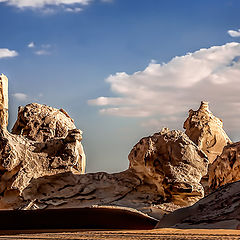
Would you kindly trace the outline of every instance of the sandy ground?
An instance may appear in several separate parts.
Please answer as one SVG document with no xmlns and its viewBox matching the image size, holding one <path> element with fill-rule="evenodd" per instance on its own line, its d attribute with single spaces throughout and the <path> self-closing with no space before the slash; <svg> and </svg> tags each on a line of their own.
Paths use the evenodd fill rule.
<svg viewBox="0 0 240 240">
<path fill-rule="evenodd" d="M 189 230 L 167 229 L 158 229 L 156 230 L 140 230 L 130 231 L 132 230 L 124 231 L 106 231 L 108 230 L 100 231 L 82 231 L 69 232 L 65 231 L 60 233 L 28 233 L 5 235 L 0 235 L 0 240 L 6 239 L 7 240 L 13 239 L 20 240 L 38 239 L 41 240 L 57 239 L 86 240 L 100 240 L 104 239 L 121 240 L 147 240 L 147 239 L 151 240 L 155 239 L 162 240 L 174 240 L 191 239 L 200 240 L 204 239 L 231 240 L 240 239 L 240 230 L 207 230 L 195 229 Z M 7 233 L 10 234 L 10 232 Z"/>
</svg>

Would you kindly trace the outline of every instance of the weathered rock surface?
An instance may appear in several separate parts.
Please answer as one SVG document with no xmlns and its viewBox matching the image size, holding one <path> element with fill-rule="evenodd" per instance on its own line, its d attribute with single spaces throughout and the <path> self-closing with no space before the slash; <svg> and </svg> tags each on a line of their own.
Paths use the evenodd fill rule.
<svg viewBox="0 0 240 240">
<path fill-rule="evenodd" d="M 7 128 L 8 122 L 8 79 L 5 75 L 1 74 L 0 77 L 0 124 L 1 128 Z"/>
<path fill-rule="evenodd" d="M 17 208 L 22 202 L 21 193 L 29 184 L 32 179 L 65 172 L 71 172 L 78 174 L 85 172 L 85 155 L 81 144 L 82 136 L 81 130 L 77 129 L 70 118 L 63 110 L 59 110 L 39 104 L 30 104 L 25 107 L 19 108 L 18 118 L 13 130 L 14 134 L 8 132 L 6 127 L 8 117 L 7 94 L 7 79 L 1 74 L 0 87 L 0 105 L 2 106 L 0 110 L 1 123 L 0 128 L 0 208 L 5 209 Z"/>
<path fill-rule="evenodd" d="M 214 192 L 199 201 L 190 207 L 180 209 L 163 217 L 159 222 L 156 228 L 199 228 L 201 229 L 208 228 L 215 229 L 213 228 L 228 229 L 240 229 L 240 191 L 239 193 L 240 185 L 240 181 L 238 181 L 233 183 L 227 184 L 219 188 Z"/>
<path fill-rule="evenodd" d="M 64 110 L 60 110 L 35 103 L 19 108 L 18 117 L 11 134 L 6 130 L 7 114 L 6 96 L 7 82 L 2 80 L 2 89 L 4 93 L 2 99 L 2 124 L 0 130 L 0 208 L 8 209 L 65 208 L 88 207 L 95 205 L 103 206 L 110 205 L 136 208 L 153 216 L 157 212 L 160 216 L 166 212 L 172 211 L 180 207 L 192 205 L 204 196 L 204 191 L 200 181 L 207 172 L 208 161 L 206 155 L 183 132 L 164 129 L 152 136 L 143 138 L 134 147 L 129 155 L 129 169 L 123 172 L 113 174 L 101 173 L 78 174 L 84 172 L 85 166 L 85 157 L 81 142 L 82 138 L 81 131 L 77 129 L 72 120 Z"/>
<path fill-rule="evenodd" d="M 31 103 L 24 107 L 20 106 L 18 110 L 18 117 L 16 122 L 12 130 L 13 134 L 21 135 L 31 140 L 43 142 L 52 138 L 61 137 L 66 137 L 69 130 L 76 129 L 74 122 L 66 112 L 62 109 L 58 110 L 58 109 L 43 105 L 35 103 Z"/>
<path fill-rule="evenodd" d="M 98 173 L 91 173 L 83 175 L 74 175 L 71 173 L 66 173 L 34 179 L 30 183 L 23 192 L 22 196 L 25 202 L 25 208 L 51 208 L 86 207 L 94 205 L 113 205 L 131 207 L 142 211 L 156 217 L 151 211 L 156 212 L 161 216 L 163 212 L 167 212 L 182 206 L 187 206 L 192 204 L 203 197 L 204 192 L 200 182 L 202 176 L 206 174 L 208 161 L 204 153 L 183 133 L 179 131 L 171 131 L 164 129 L 163 131 L 152 136 L 144 138 L 137 143 L 129 155 L 130 166 L 128 170 L 116 174 Z"/>
<path fill-rule="evenodd" d="M 208 103 L 202 101 L 200 106 L 197 111 L 189 110 L 189 116 L 184 123 L 184 128 L 186 129 L 185 133 L 207 156 L 210 164 L 216 159 L 216 157 L 222 153 L 224 147 L 232 142 L 223 129 L 223 125 L 222 120 L 214 116 L 210 110 L 209 111 Z"/>
<path fill-rule="evenodd" d="M 212 190 L 214 190 L 223 185 L 229 183 L 234 182 L 240 180 L 240 142 L 237 142 L 224 147 L 222 154 L 219 156 L 217 158 L 209 167 L 209 185 Z"/>
<path fill-rule="evenodd" d="M 153 184 L 157 187 L 158 191 L 165 199 L 180 205 L 187 205 L 196 202 L 196 198 L 200 199 L 204 194 L 203 189 L 200 183 L 201 179 L 207 172 L 208 161 L 205 154 L 196 146 L 192 142 L 182 131 L 170 131 L 165 128 L 159 133 L 157 133 L 152 136 L 141 139 L 139 143 L 136 144 L 129 154 L 130 168 L 135 170 L 137 175 L 146 183 Z"/>
<path fill-rule="evenodd" d="M 197 111 L 189 110 L 189 115 L 185 122 L 183 127 L 187 130 L 185 132 L 192 141 L 199 146 L 200 149 L 207 155 L 209 162 L 209 168 L 213 162 L 222 152 L 225 146 L 232 143 L 230 139 L 227 135 L 223 129 L 223 125 L 222 120 L 214 116 L 210 110 L 207 102 L 202 101 L 200 106 Z M 202 177 L 201 183 L 204 187 L 205 193 L 210 193 L 209 182 L 209 172 L 207 175 Z"/>
</svg>

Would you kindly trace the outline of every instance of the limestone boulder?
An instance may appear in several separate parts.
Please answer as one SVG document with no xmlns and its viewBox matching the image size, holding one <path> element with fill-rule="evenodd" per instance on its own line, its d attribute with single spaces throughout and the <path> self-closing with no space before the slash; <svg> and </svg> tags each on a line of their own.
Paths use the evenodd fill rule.
<svg viewBox="0 0 240 240">
<path fill-rule="evenodd" d="M 212 191 L 223 185 L 240 180 L 240 142 L 237 142 L 224 147 L 222 154 L 216 158 L 216 160 L 209 167 L 209 185 Z"/>
<path fill-rule="evenodd" d="M 81 154 L 83 151 L 81 143 L 81 133 L 77 129 L 68 131 L 68 135 L 64 138 L 55 138 L 42 142 L 31 141 L 21 136 L 18 136 L 1 129 L 0 132 L 0 192 L 2 196 L 0 198 L 0 208 L 16 208 L 13 206 L 17 205 L 22 192 L 29 184 L 32 179 L 50 175 L 53 175 L 64 172 L 72 172 L 76 174 L 84 173 L 84 166 L 82 163 Z M 12 200 L 7 197 L 10 193 Z M 16 198 L 16 204 L 14 199 L 14 198 Z"/>
<path fill-rule="evenodd" d="M 180 205 L 188 205 L 193 203 L 204 196 L 203 188 L 200 183 L 201 178 L 207 173 L 208 160 L 206 156 L 183 132 L 175 130 L 171 131 L 165 127 L 161 132 L 157 133 L 152 136 L 141 139 L 134 147 L 129 154 L 130 168 L 135 170 L 137 175 L 146 183 L 152 184 L 156 186 L 159 193 L 163 196 L 165 201 L 170 201 Z"/>
<path fill-rule="evenodd" d="M 43 142 L 52 138 L 61 137 L 66 137 L 68 133 L 68 130 L 76 129 L 74 122 L 65 110 L 61 109 L 59 110 L 55 108 L 40 104 L 36 103 L 32 103 L 25 106 L 20 106 L 18 110 L 18 117 L 16 122 L 13 127 L 12 132 L 14 134 L 23 136 L 31 140 Z"/>
</svg>

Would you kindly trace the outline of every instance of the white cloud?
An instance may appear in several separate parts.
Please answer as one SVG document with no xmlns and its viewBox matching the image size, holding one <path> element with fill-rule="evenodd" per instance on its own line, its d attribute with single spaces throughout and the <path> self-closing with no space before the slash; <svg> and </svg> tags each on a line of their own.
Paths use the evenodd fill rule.
<svg viewBox="0 0 240 240">
<path fill-rule="evenodd" d="M 34 42 L 30 42 L 28 45 L 28 48 L 34 48 L 35 46 Z"/>
<path fill-rule="evenodd" d="M 33 52 L 37 55 L 49 55 L 52 54 L 48 51 L 44 49 L 40 49 L 40 50 Z"/>
<path fill-rule="evenodd" d="M 13 94 L 12 94 L 17 100 L 21 101 L 25 101 L 29 98 L 28 97 L 26 94 L 22 93 L 15 93 Z"/>
<path fill-rule="evenodd" d="M 238 31 L 233 30 L 229 30 L 228 33 L 231 37 L 240 37 L 240 29 L 236 30 Z"/>
<path fill-rule="evenodd" d="M 24 8 L 28 7 L 33 8 L 42 8 L 48 6 L 53 6 L 66 5 L 64 6 L 76 4 L 84 5 L 88 5 L 92 0 L 1 0 L 0 2 L 5 2 L 9 5 L 11 5 L 20 8 Z"/>
<path fill-rule="evenodd" d="M 18 53 L 14 50 L 10 50 L 6 48 L 0 48 L 0 58 L 5 58 L 18 56 Z"/>
<path fill-rule="evenodd" d="M 118 97 L 102 97 L 90 100 L 88 104 L 100 106 L 100 113 L 105 114 L 126 117 L 145 117 L 144 126 L 158 124 L 167 125 L 175 119 L 186 118 L 186 114 L 189 108 L 197 108 L 201 100 L 209 100 L 214 108 L 214 112 L 222 115 L 226 121 L 229 128 L 233 127 L 230 115 L 240 118 L 240 111 L 235 110 L 236 103 L 240 103 L 240 62 L 239 58 L 240 54 L 240 43 L 233 42 L 220 46 L 216 46 L 206 49 L 201 49 L 195 52 L 179 57 L 175 57 L 167 63 L 159 64 L 155 62 L 151 62 L 143 71 L 139 71 L 132 74 L 128 74 L 124 72 L 111 75 L 105 81 L 110 84 L 112 92 Z"/>
<path fill-rule="evenodd" d="M 84 9 L 77 7 L 73 8 L 65 8 L 65 9 L 66 12 L 70 12 L 73 13 L 71 12 L 76 13 L 80 12 Z"/>
</svg>

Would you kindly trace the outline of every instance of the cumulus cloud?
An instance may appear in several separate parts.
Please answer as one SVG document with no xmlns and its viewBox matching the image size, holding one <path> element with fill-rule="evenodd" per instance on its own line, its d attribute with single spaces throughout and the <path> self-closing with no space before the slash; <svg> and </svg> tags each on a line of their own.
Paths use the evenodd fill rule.
<svg viewBox="0 0 240 240">
<path fill-rule="evenodd" d="M 34 48 L 35 46 L 34 42 L 30 42 L 28 45 L 28 48 Z"/>
<path fill-rule="evenodd" d="M 25 101 L 29 98 L 28 97 L 26 94 L 22 93 L 16 93 L 12 94 L 14 98 L 15 98 L 20 101 Z"/>
<path fill-rule="evenodd" d="M 110 84 L 112 92 L 118 97 L 100 97 L 95 99 L 89 100 L 89 104 L 100 106 L 100 113 L 125 117 L 145 117 L 146 119 L 142 126 L 161 124 L 167 125 L 180 117 L 185 118 L 189 107 L 198 107 L 201 100 L 206 100 L 211 102 L 215 112 L 224 115 L 230 127 L 234 127 L 230 124 L 232 115 L 240 117 L 240 112 L 235 111 L 236 104 L 240 102 L 240 86 L 239 82 L 240 76 L 240 63 L 239 59 L 240 53 L 240 44 L 234 42 L 219 46 L 214 46 L 210 48 L 206 48 L 181 56 L 175 57 L 167 63 L 159 64 L 153 61 L 143 70 L 130 74 L 123 72 L 110 75 L 105 81 Z"/>
<path fill-rule="evenodd" d="M 233 30 L 229 30 L 228 33 L 231 37 L 240 37 L 240 29 L 236 30 L 238 31 Z"/>
<path fill-rule="evenodd" d="M 14 50 L 10 50 L 6 48 L 0 48 L 0 58 L 6 58 L 18 56 L 18 53 Z"/>
</svg>

